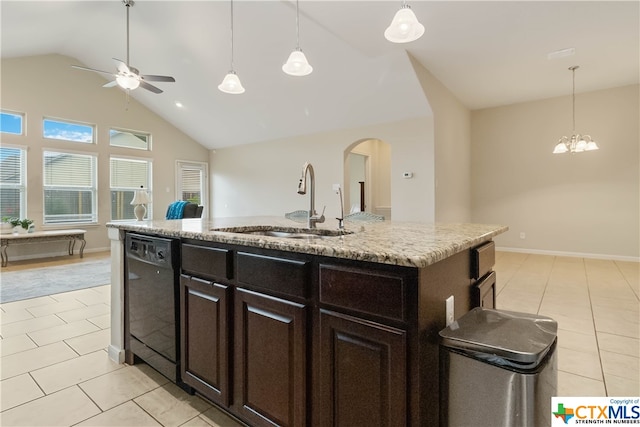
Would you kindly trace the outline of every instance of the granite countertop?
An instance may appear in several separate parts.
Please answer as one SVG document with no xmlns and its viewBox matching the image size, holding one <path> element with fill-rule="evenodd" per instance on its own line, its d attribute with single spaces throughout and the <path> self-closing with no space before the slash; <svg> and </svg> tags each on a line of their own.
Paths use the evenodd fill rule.
<svg viewBox="0 0 640 427">
<path fill-rule="evenodd" d="M 106 224 L 109 227 L 129 231 L 255 247 L 332 257 L 412 267 L 425 267 L 488 240 L 508 230 L 508 227 L 500 225 L 393 222 L 395 221 L 345 223 L 345 235 L 326 238 L 290 238 L 245 234 L 236 232 L 248 229 L 269 229 L 274 227 L 279 230 L 306 229 L 306 225 L 281 217 L 247 217 L 204 219 L 162 220 L 114 222 Z M 335 221 L 328 221 L 318 225 L 318 233 L 327 232 L 336 229 Z"/>
</svg>

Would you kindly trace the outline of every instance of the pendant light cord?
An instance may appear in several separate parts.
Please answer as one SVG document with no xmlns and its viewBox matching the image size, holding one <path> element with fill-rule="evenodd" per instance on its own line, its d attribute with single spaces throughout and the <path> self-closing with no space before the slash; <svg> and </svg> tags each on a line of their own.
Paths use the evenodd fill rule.
<svg viewBox="0 0 640 427">
<path fill-rule="evenodd" d="M 575 70 L 580 67 L 578 66 L 573 66 L 569 68 L 572 72 L 572 122 L 573 128 L 572 128 L 574 135 L 575 133 L 575 128 L 576 130 L 575 121 Z"/>
<path fill-rule="evenodd" d="M 231 70 L 234 70 L 234 55 L 233 48 L 234 44 L 233 33 L 234 33 L 233 26 L 233 0 L 231 0 L 231 17 L 230 15 L 231 23 L 230 27 L 231 29 Z"/>
<path fill-rule="evenodd" d="M 298 1 L 300 0 L 296 0 L 296 27 L 297 39 L 297 43 L 296 47 L 299 51 L 300 50 L 299 35 L 299 5 Z"/>
<path fill-rule="evenodd" d="M 129 11 L 131 4 L 127 1 L 125 1 L 126 11 L 126 35 L 127 43 L 126 64 L 128 68 L 130 65 L 129 44 Z"/>
</svg>

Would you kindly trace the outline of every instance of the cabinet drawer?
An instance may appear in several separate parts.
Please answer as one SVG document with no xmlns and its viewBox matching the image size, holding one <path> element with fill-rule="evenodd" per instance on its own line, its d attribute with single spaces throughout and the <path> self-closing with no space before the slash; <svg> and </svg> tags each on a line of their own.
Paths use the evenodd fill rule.
<svg viewBox="0 0 640 427">
<path fill-rule="evenodd" d="M 233 276 L 232 259 L 232 251 L 225 249 L 208 247 L 183 243 L 181 253 L 181 264 L 183 272 L 206 278 L 215 279 L 231 279 Z"/>
<path fill-rule="evenodd" d="M 237 278 L 239 284 L 262 289 L 269 290 L 279 293 L 304 298 L 308 298 L 310 294 L 311 282 L 310 277 L 311 267 L 311 263 L 307 261 L 294 260 L 242 252 L 238 252 L 237 257 Z"/>
<path fill-rule="evenodd" d="M 483 244 L 471 250 L 471 255 L 472 259 L 471 266 L 471 279 L 477 279 L 482 277 L 490 271 L 491 271 L 495 263 L 495 243 L 491 241 Z"/>
<path fill-rule="evenodd" d="M 490 309 L 496 309 L 496 272 L 492 272 L 485 277 L 484 277 L 472 287 L 472 303 L 473 307 L 480 307 Z"/>
<path fill-rule="evenodd" d="M 404 321 L 406 312 L 405 302 L 406 298 L 406 284 L 403 277 L 375 271 L 328 265 L 320 265 L 320 302 L 331 305 L 394 320 Z"/>
</svg>

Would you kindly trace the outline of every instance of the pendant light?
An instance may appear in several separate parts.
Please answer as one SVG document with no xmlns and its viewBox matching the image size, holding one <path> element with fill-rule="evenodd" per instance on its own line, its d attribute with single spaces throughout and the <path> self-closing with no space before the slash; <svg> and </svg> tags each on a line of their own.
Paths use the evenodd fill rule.
<svg viewBox="0 0 640 427">
<path fill-rule="evenodd" d="M 296 47 L 290 55 L 286 63 L 282 67 L 282 69 L 286 74 L 294 76 L 305 76 L 309 74 L 313 71 L 313 67 L 309 64 L 305 55 L 300 48 L 299 39 L 299 7 L 298 0 L 296 0 L 296 24 L 297 40 Z"/>
<path fill-rule="evenodd" d="M 228 73 L 224 78 L 222 82 L 218 87 L 220 91 L 231 94 L 241 94 L 245 92 L 245 90 L 241 83 L 239 78 L 236 73 L 234 69 L 234 64 L 233 57 L 234 59 L 233 48 L 233 0 L 231 0 L 231 65 L 231 69 Z"/>
<path fill-rule="evenodd" d="M 599 148 L 595 141 L 588 135 L 583 135 L 576 133 L 575 128 L 575 70 L 580 67 L 576 65 L 568 68 L 572 73 L 573 86 L 572 91 L 572 126 L 573 132 L 572 137 L 562 136 L 556 146 L 554 147 L 553 154 L 560 154 L 568 152 L 573 153 L 588 151 L 598 150 Z"/>
<path fill-rule="evenodd" d="M 395 15 L 391 23 L 384 33 L 386 39 L 394 43 L 406 43 L 414 41 L 420 38 L 424 33 L 425 29 L 423 25 L 418 21 L 416 16 L 408 4 L 404 0 L 401 8 Z"/>
</svg>

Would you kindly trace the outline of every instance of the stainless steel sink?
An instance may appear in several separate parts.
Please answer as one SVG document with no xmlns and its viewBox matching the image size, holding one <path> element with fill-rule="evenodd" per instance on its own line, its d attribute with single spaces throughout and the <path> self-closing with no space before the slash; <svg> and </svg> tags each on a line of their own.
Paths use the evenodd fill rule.
<svg viewBox="0 0 640 427">
<path fill-rule="evenodd" d="M 212 229 L 212 231 L 217 231 L 244 234 L 260 236 L 295 239 L 325 239 L 338 237 L 353 233 L 342 230 L 316 229 L 281 228 L 266 226 L 261 226 L 257 227 L 242 227 L 222 228 Z"/>
</svg>

